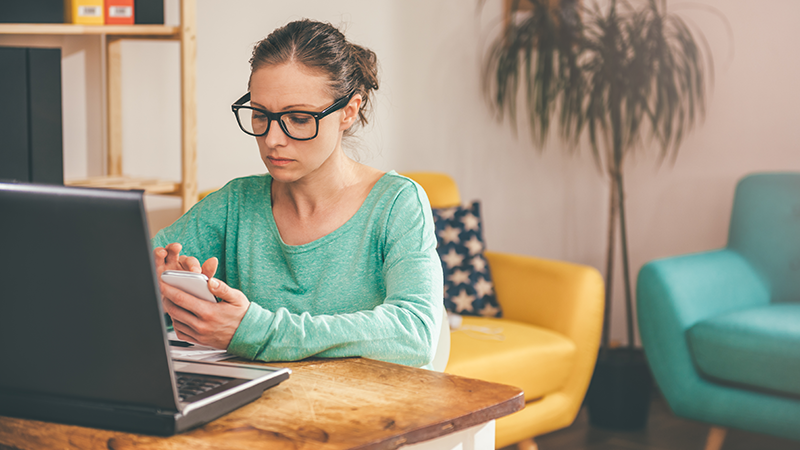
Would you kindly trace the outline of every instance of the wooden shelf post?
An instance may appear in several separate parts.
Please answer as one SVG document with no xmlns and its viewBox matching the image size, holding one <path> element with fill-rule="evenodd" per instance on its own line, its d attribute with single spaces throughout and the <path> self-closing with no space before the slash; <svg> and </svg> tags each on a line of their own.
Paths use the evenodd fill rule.
<svg viewBox="0 0 800 450">
<path fill-rule="evenodd" d="M 197 134 L 196 77 L 196 0 L 182 0 L 181 5 L 181 30 L 180 34 L 181 48 L 181 108 L 182 124 L 181 128 L 182 162 L 182 188 L 180 194 L 182 198 L 183 212 L 188 211 L 197 201 Z"/>
<path fill-rule="evenodd" d="M 107 175 L 111 177 L 119 177 L 123 175 L 122 101 L 122 93 L 121 50 L 122 38 L 108 36 L 106 46 L 106 93 L 107 109 L 106 113 L 107 139 Z"/>
</svg>

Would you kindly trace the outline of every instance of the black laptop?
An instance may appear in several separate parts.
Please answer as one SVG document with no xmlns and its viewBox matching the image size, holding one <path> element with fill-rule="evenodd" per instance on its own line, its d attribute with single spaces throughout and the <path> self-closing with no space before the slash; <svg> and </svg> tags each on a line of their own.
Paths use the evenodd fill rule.
<svg viewBox="0 0 800 450">
<path fill-rule="evenodd" d="M 171 435 L 202 425 L 260 397 L 264 390 L 289 378 L 290 370 L 249 364 L 172 360 L 149 239 L 142 192 L 24 184 L 0 183 L 0 388 L 0 415 L 4 415 L 157 435 Z"/>
</svg>

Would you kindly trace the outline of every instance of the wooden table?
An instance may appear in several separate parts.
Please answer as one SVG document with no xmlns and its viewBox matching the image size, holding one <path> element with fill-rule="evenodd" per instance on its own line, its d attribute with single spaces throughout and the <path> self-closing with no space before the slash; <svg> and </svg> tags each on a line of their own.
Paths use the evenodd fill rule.
<svg viewBox="0 0 800 450">
<path fill-rule="evenodd" d="M 165 438 L 5 417 L 0 417 L 0 449 L 22 450 L 47 448 L 114 449 L 182 449 L 199 450 L 222 449 L 394 449 L 409 444 L 425 441 L 420 447 L 441 448 L 462 448 L 460 444 L 451 444 L 459 434 L 482 433 L 491 438 L 491 449 L 494 444 L 494 420 L 524 408 L 523 392 L 518 388 L 361 358 L 342 359 L 320 359 L 270 365 L 290 368 L 293 372 L 288 380 L 265 392 L 260 399 L 204 426 L 176 436 Z M 470 443 L 463 449 L 476 447 Z"/>
</svg>

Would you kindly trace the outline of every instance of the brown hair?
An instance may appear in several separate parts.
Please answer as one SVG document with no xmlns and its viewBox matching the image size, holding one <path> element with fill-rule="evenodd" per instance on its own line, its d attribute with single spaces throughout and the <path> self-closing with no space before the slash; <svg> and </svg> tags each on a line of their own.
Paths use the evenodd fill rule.
<svg viewBox="0 0 800 450">
<path fill-rule="evenodd" d="M 255 46 L 250 60 L 251 74 L 261 67 L 289 63 L 298 63 L 312 70 L 324 73 L 330 78 L 329 88 L 334 99 L 357 93 L 361 95 L 363 100 L 359 113 L 359 123 L 366 124 L 370 109 L 370 92 L 379 88 L 377 72 L 377 57 L 371 50 L 348 42 L 343 34 L 331 24 L 304 19 L 290 23 L 275 30 Z"/>
</svg>

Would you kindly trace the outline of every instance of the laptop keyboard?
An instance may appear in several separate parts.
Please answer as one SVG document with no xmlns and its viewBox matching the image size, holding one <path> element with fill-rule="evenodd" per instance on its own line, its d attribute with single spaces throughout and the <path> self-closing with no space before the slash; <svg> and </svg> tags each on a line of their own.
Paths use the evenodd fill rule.
<svg viewBox="0 0 800 450">
<path fill-rule="evenodd" d="M 184 401 L 227 383 L 231 379 L 222 377 L 218 377 L 185 373 L 176 373 L 176 380 L 180 401 Z"/>
</svg>

